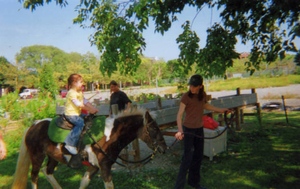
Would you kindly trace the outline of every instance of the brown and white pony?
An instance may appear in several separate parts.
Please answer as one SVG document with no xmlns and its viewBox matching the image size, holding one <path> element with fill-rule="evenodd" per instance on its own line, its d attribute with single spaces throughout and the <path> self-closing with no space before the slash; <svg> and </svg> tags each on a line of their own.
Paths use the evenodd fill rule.
<svg viewBox="0 0 300 189">
<path fill-rule="evenodd" d="M 84 150 L 88 153 L 88 160 L 91 165 L 84 174 L 80 184 L 80 189 L 87 187 L 92 177 L 101 169 L 101 174 L 105 184 L 105 189 L 113 189 L 114 187 L 111 176 L 111 167 L 114 163 L 122 149 L 135 139 L 138 138 L 145 142 L 149 148 L 156 150 L 160 153 L 164 153 L 167 148 L 166 144 L 157 124 L 148 111 L 142 109 L 138 109 L 133 112 L 123 113 L 117 116 L 113 121 L 112 129 L 108 133 L 106 128 L 105 134 L 98 142 L 106 154 L 102 152 L 99 146 L 95 143 L 85 146 Z M 56 143 L 50 140 L 47 133 L 50 121 L 51 120 L 43 120 L 35 124 L 25 131 L 22 141 L 12 189 L 19 189 L 26 188 L 30 163 L 32 164 L 31 178 L 32 188 L 37 189 L 38 175 L 45 157 L 48 156 L 48 162 L 46 167 L 42 170 L 48 180 L 54 188 L 61 188 L 53 175 L 54 170 L 58 163 L 62 163 L 67 164 L 71 157 L 70 153 L 64 148 L 64 144 L 60 143 Z"/>
</svg>

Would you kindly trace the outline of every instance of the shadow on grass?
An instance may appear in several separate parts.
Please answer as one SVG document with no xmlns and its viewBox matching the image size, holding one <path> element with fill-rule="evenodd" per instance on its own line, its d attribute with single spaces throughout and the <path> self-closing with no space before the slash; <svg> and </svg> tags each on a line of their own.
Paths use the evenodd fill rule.
<svg viewBox="0 0 300 189">
<path fill-rule="evenodd" d="M 291 127 L 281 122 L 282 118 L 278 119 L 278 115 L 268 116 L 269 123 L 263 123 L 263 129 L 261 128 L 251 132 L 239 132 L 240 142 L 236 143 L 229 143 L 228 147 L 229 151 L 222 154 L 214 159 L 214 162 L 205 162 L 203 168 L 203 182 L 210 188 L 265 188 L 298 188 L 300 184 L 299 174 L 300 176 L 300 146 L 299 148 L 300 140 L 299 136 L 300 134 L 299 122 L 297 127 Z M 296 117 L 291 117 L 292 119 L 296 119 Z"/>
</svg>

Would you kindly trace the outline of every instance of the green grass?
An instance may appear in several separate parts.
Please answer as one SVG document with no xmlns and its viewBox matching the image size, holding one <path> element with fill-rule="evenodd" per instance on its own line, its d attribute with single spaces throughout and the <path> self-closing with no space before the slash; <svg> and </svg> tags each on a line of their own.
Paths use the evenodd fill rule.
<svg viewBox="0 0 300 189">
<path fill-rule="evenodd" d="M 233 90 L 237 88 L 244 89 L 259 88 L 276 87 L 286 86 L 292 84 L 300 84 L 300 75 L 287 75 L 289 76 L 271 77 L 272 78 L 264 77 L 260 77 L 240 78 L 235 78 L 226 80 L 222 80 L 211 82 L 206 90 L 211 91 Z"/>
<path fill-rule="evenodd" d="M 204 158 L 201 171 L 201 184 L 211 189 L 229 189 L 236 188 L 241 189 L 245 188 L 264 189 L 274 188 L 287 189 L 299 188 L 300 182 L 300 136 L 299 112 L 288 112 L 288 116 L 289 124 L 286 123 L 285 114 L 282 112 L 263 112 L 261 125 L 257 117 L 249 116 L 244 118 L 245 122 L 241 131 L 237 132 L 233 135 L 229 133 L 228 147 L 227 151 L 214 157 L 212 162 L 208 158 Z M 139 175 L 136 171 L 128 172 L 113 172 L 112 176 L 115 188 L 127 189 L 138 188 L 152 189 L 161 188 L 168 189 L 174 187 L 180 163 L 180 157 L 173 156 L 170 160 L 175 165 L 166 169 L 150 169 L 142 171 Z M 8 157 L 4 160 L 0 162 L 0 188 L 8 188 L 16 165 L 18 150 L 24 128 L 17 131 L 6 133 L 5 138 L 8 148 Z M 85 169 L 81 170 L 71 170 L 65 165 L 60 164 L 55 172 L 55 176 L 63 188 L 78 188 Z M 104 188 L 103 182 L 100 176 L 96 175 L 87 188 Z M 45 178 L 40 172 L 40 179 L 38 183 L 38 187 L 43 189 L 52 188 Z M 29 179 L 27 188 L 31 188 Z M 187 186 L 186 189 L 192 189 Z"/>
</svg>

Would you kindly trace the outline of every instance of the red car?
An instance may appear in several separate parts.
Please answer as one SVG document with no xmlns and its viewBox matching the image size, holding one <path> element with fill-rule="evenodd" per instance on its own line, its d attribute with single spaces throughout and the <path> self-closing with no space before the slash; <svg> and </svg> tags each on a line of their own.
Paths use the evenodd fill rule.
<svg viewBox="0 0 300 189">
<path fill-rule="evenodd" d="M 65 98 L 67 94 L 68 91 L 65 89 L 61 90 L 60 91 L 60 96 L 63 98 Z"/>
</svg>

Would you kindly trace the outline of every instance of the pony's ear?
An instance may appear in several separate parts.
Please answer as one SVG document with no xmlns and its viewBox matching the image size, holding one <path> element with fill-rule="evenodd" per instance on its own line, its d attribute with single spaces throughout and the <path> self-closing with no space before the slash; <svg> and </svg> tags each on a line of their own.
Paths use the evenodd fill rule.
<svg viewBox="0 0 300 189">
<path fill-rule="evenodd" d="M 152 121 L 153 120 L 148 110 L 147 110 L 145 114 L 145 122 L 148 123 Z"/>
</svg>

